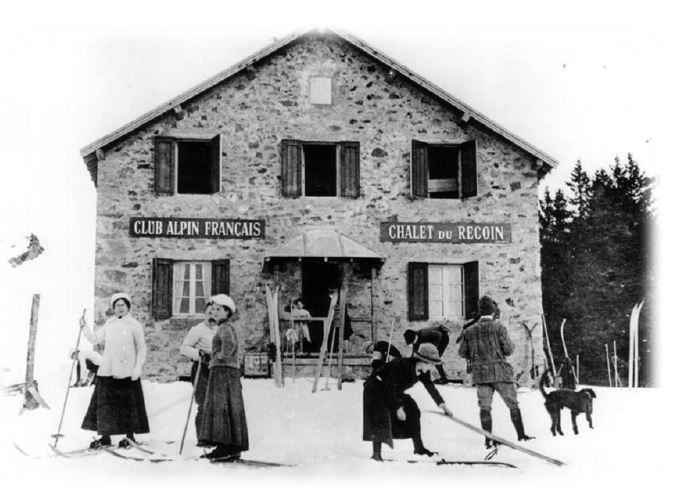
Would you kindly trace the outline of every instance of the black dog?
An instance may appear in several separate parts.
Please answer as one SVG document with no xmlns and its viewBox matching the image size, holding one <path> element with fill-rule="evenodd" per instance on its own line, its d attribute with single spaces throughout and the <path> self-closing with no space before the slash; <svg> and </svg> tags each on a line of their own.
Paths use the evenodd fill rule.
<svg viewBox="0 0 681 498">
<path fill-rule="evenodd" d="M 590 428 L 594 429 L 591 416 L 593 409 L 593 398 L 597 398 L 595 392 L 590 388 L 583 389 L 578 392 L 565 389 L 559 389 L 547 394 L 544 388 L 544 384 L 549 375 L 547 370 L 542 376 L 539 386 L 541 392 L 545 399 L 545 406 L 551 417 L 551 433 L 555 436 L 557 431 L 561 435 L 563 435 L 560 420 L 560 413 L 562 408 L 568 408 L 571 412 L 572 422 L 574 434 L 579 434 L 576 419 L 578 413 L 585 413 Z"/>
</svg>

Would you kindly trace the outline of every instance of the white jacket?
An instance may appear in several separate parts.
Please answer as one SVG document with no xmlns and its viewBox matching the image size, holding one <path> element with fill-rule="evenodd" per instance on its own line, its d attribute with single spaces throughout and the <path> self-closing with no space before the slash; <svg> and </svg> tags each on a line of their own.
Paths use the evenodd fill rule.
<svg viewBox="0 0 681 498">
<path fill-rule="evenodd" d="M 131 377 L 135 380 L 141 375 L 141 370 L 146 358 L 146 348 L 142 326 L 138 321 L 128 314 L 121 318 L 113 317 L 107 320 L 105 324 L 94 332 L 87 326 L 82 330 L 86 338 L 93 344 L 104 344 L 102 359 L 97 375 L 102 377 L 111 376 L 117 379 Z"/>
</svg>

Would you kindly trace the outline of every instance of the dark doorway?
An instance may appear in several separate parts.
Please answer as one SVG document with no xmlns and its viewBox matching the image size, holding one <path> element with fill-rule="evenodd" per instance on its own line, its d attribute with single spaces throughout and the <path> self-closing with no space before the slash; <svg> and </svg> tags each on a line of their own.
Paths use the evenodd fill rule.
<svg viewBox="0 0 681 498">
<path fill-rule="evenodd" d="M 304 195 L 309 196 L 336 196 L 336 146 L 331 144 L 306 144 L 302 147 L 304 151 L 305 189 Z"/>
<path fill-rule="evenodd" d="M 301 275 L 302 277 L 302 296 L 306 308 L 313 317 L 324 317 L 328 315 L 330 302 L 329 289 L 334 289 L 338 288 L 339 282 L 339 269 L 337 265 L 332 263 L 316 262 L 303 262 Z M 319 352 L 323 339 L 323 323 L 319 321 L 310 322 L 311 351 Z"/>
</svg>

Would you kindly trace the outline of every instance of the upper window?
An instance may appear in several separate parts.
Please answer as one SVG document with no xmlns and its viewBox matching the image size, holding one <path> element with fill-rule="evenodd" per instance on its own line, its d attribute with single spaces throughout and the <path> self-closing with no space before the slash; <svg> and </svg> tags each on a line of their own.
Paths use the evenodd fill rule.
<svg viewBox="0 0 681 498">
<path fill-rule="evenodd" d="M 220 135 L 210 138 L 191 138 L 159 137 L 155 138 L 155 192 L 163 194 L 210 194 L 218 192 L 220 188 Z"/>
<path fill-rule="evenodd" d="M 155 258 L 152 264 L 152 314 L 154 318 L 163 319 L 174 317 L 185 317 L 203 314 L 208 298 L 213 295 L 221 293 L 229 293 L 229 260 L 197 261 L 175 261 L 167 259 Z"/>
<path fill-rule="evenodd" d="M 408 264 L 408 317 L 410 321 L 472 318 L 476 315 L 479 289 L 478 276 L 478 261 L 461 264 L 433 264 L 413 262 Z"/>
<path fill-rule="evenodd" d="M 411 171 L 411 185 L 412 195 L 416 197 L 450 199 L 459 199 L 477 195 L 477 171 L 476 142 L 472 141 L 461 144 L 430 144 L 413 139 L 412 144 Z"/>
<path fill-rule="evenodd" d="M 311 196 L 326 197 L 359 197 L 359 142 L 340 142 L 336 143 L 322 142 L 304 142 L 293 140 L 282 140 L 282 194 L 287 197 Z"/>
<path fill-rule="evenodd" d="M 309 81 L 310 83 L 310 103 L 315 104 L 329 105 L 332 104 L 332 79 L 329 77 L 322 77 L 318 76 L 316 77 L 311 77 Z"/>
</svg>

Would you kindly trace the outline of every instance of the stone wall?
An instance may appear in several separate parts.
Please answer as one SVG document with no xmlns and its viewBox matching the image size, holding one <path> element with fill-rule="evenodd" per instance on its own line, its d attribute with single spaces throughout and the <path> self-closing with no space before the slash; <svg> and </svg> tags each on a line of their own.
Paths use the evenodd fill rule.
<svg viewBox="0 0 681 498">
<path fill-rule="evenodd" d="M 103 321 L 111 293 L 123 289 L 133 294 L 133 315 L 143 323 L 150 351 L 144 375 L 169 381 L 186 368 L 178 354 L 182 338 L 193 321 L 173 319 L 155 322 L 151 317 L 151 258 L 194 259 L 231 259 L 231 293 L 241 310 L 237 324 L 244 351 L 258 349 L 266 340 L 263 324 L 266 320 L 265 283 L 273 276 L 262 272 L 263 257 L 298 234 L 301 227 L 332 226 L 387 258 L 378 275 L 375 303 L 379 321 L 378 338 L 386 340 L 392 317 L 396 317 L 395 335 L 398 347 L 407 352 L 401 337 L 404 328 L 426 325 L 407 321 L 406 267 L 409 261 L 460 263 L 472 260 L 480 261 L 480 293 L 489 293 L 500 304 L 502 317 L 517 348 L 511 359 L 517 373 L 528 370 L 529 343 L 521 321 L 540 323 L 542 315 L 537 207 L 538 175 L 528 154 L 473 122 L 462 127 L 455 111 L 400 77 L 389 82 L 386 68 L 358 50 L 337 39 L 305 38 L 256 64 L 253 72 L 244 72 L 186 103 L 182 120 L 169 113 L 108 148 L 98 166 L 96 277 L 97 318 Z M 281 197 L 279 145 L 284 138 L 314 141 L 359 141 L 361 194 L 359 198 L 285 198 Z M 222 182 L 219 194 L 158 196 L 153 193 L 153 136 L 185 132 L 222 134 Z M 478 197 L 462 200 L 410 199 L 409 160 L 412 139 L 434 142 L 478 140 Z M 130 216 L 265 218 L 267 238 L 250 240 L 171 239 L 129 238 L 128 232 Z M 379 223 L 394 217 L 401 221 L 455 221 L 511 223 L 513 242 L 503 244 L 396 244 L 379 242 Z M 311 105 L 308 100 L 308 79 L 317 75 L 333 76 L 333 105 Z M 463 378 L 465 369 L 453 343 L 463 323 L 453 323 L 457 331 L 445 356 L 448 374 Z M 361 315 L 366 313 L 366 299 L 358 296 L 367 289 L 358 283 L 348 299 Z M 540 324 L 533 335 L 537 361 L 543 361 Z M 298 290 L 285 288 L 281 303 Z"/>
</svg>

